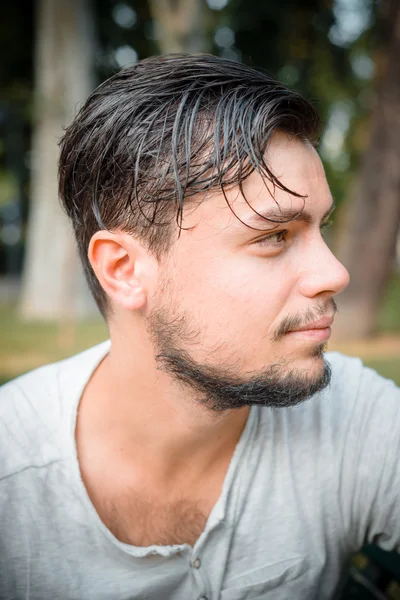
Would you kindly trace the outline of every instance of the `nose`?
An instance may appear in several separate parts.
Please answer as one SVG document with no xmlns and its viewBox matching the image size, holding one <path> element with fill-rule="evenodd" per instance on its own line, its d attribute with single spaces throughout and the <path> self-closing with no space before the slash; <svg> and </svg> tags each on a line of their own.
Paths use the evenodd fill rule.
<svg viewBox="0 0 400 600">
<path fill-rule="evenodd" d="M 301 270 L 301 293 L 305 296 L 311 298 L 325 293 L 331 296 L 340 293 L 348 286 L 350 279 L 349 273 L 342 263 L 336 258 L 323 239 L 320 238 L 319 243 L 311 245 L 305 262 L 303 262 Z"/>
</svg>

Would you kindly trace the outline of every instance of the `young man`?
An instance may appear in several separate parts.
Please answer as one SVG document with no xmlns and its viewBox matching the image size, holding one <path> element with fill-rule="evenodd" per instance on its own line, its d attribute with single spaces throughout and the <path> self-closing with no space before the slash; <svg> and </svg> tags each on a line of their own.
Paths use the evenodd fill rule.
<svg viewBox="0 0 400 600">
<path fill-rule="evenodd" d="M 110 340 L 70 359 L 38 369 L 4 386 L 0 392 L 0 598 L 37 600 L 216 599 L 326 600 L 337 594 L 350 556 L 368 540 L 391 550 L 400 545 L 399 484 L 400 390 L 354 359 L 324 352 L 336 309 L 334 297 L 348 285 L 348 273 L 327 248 L 321 233 L 334 206 L 314 143 L 319 121 L 312 107 L 301 97 L 256 70 L 211 56 L 177 56 L 150 58 L 113 76 L 92 94 L 66 133 L 61 145 L 60 190 L 65 208 L 72 221 L 88 281 L 109 328 Z"/>
</svg>

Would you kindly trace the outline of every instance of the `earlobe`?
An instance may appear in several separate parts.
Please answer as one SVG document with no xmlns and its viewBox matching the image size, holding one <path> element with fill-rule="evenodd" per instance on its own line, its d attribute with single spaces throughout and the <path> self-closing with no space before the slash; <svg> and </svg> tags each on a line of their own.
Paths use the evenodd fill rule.
<svg viewBox="0 0 400 600">
<path fill-rule="evenodd" d="M 104 230 L 95 233 L 90 242 L 88 250 L 88 257 L 94 272 L 106 294 L 115 303 L 128 310 L 136 310 L 145 307 L 147 296 L 143 278 L 143 269 L 139 268 L 143 258 L 141 245 L 124 232 L 115 233 Z"/>
</svg>

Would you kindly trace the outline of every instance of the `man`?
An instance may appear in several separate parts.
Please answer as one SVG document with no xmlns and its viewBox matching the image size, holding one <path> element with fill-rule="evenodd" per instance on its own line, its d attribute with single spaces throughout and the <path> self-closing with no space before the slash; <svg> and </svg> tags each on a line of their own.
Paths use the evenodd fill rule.
<svg viewBox="0 0 400 600">
<path fill-rule="evenodd" d="M 1 458 L 0 469 L 0 580 L 3 599 L 98 599 L 255 600 L 325 600 L 337 594 L 350 556 L 367 540 L 392 550 L 400 544 L 399 489 L 400 390 L 357 360 L 324 352 L 336 309 L 334 297 L 348 285 L 348 273 L 327 248 L 321 233 L 334 206 L 314 143 L 318 133 L 318 119 L 313 108 L 300 96 L 255 70 L 214 56 L 175 56 L 146 59 L 112 77 L 92 93 L 61 142 L 60 193 L 73 226 L 90 287 L 109 327 L 110 340 L 79 355 L 29 373 L 3 387 L 0 393 Z"/>
</svg>

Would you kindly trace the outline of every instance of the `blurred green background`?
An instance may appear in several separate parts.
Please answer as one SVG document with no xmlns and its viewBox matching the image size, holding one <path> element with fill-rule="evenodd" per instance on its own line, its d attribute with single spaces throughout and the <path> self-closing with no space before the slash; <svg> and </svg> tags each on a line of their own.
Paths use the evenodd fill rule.
<svg viewBox="0 0 400 600">
<path fill-rule="evenodd" d="M 208 52 L 258 67 L 307 96 L 319 110 L 323 121 L 319 150 L 338 209 L 327 241 L 351 272 L 352 284 L 338 300 L 339 309 L 335 336 L 329 348 L 360 356 L 365 363 L 400 384 L 400 60 L 400 33 L 395 25 L 400 21 L 399 0 L 176 0 L 15 0 L 2 6 L 0 25 L 0 323 L 0 384 L 39 365 L 73 354 L 108 337 L 106 326 L 99 316 L 83 279 L 70 228 L 58 204 L 56 176 L 59 138 L 92 88 L 119 69 L 149 55 L 165 52 Z M 369 547 L 356 557 L 343 598 L 382 598 L 400 600 L 398 558 Z"/>
</svg>

